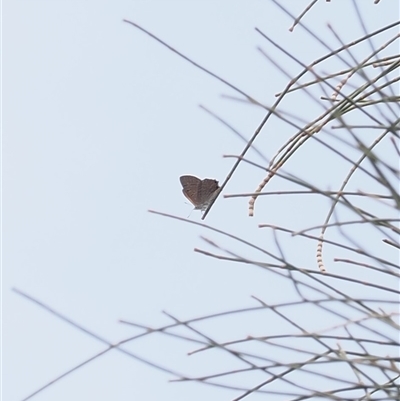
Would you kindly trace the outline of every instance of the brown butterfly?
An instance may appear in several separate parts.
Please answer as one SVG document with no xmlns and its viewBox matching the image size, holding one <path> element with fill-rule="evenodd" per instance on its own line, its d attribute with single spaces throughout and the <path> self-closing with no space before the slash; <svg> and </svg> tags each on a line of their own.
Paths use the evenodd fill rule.
<svg viewBox="0 0 400 401">
<path fill-rule="evenodd" d="M 186 197 L 195 207 L 195 209 L 203 211 L 207 209 L 207 208 L 211 202 L 216 196 L 220 188 L 217 180 L 211 179 L 207 179 L 201 180 L 194 176 L 188 175 L 184 175 L 179 178 L 183 188 L 182 191 Z"/>
</svg>

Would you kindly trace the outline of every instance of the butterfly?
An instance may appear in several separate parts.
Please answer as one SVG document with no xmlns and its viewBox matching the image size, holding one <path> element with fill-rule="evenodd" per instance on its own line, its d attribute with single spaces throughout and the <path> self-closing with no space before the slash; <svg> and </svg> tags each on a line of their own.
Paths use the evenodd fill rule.
<svg viewBox="0 0 400 401">
<path fill-rule="evenodd" d="M 216 197 L 220 188 L 217 180 L 213 179 L 207 179 L 201 180 L 194 176 L 188 175 L 184 175 L 180 177 L 180 181 L 183 188 L 182 191 L 186 198 L 195 206 L 195 210 L 199 210 L 203 211 L 207 209 L 212 200 Z"/>
</svg>

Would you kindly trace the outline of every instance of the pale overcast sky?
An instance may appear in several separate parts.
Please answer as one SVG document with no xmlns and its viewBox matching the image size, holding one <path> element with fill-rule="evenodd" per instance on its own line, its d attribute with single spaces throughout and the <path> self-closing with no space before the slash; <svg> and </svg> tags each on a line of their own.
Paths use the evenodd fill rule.
<svg viewBox="0 0 400 401">
<path fill-rule="evenodd" d="M 112 343 L 140 332 L 117 321 L 121 319 L 157 327 L 170 321 L 161 311 L 166 311 L 182 320 L 233 309 L 256 306 L 252 295 L 275 302 L 294 299 L 293 288 L 279 277 L 256 268 L 208 258 L 192 251 L 196 247 L 208 249 L 200 234 L 251 259 L 261 259 L 258 253 L 202 228 L 148 213 L 148 208 L 186 218 L 192 209 L 182 194 L 178 176 L 187 174 L 223 180 L 235 161 L 221 156 L 241 153 L 245 143 L 198 106 L 208 107 L 249 139 L 264 116 L 265 110 L 220 95 L 239 96 L 235 91 L 191 65 L 122 19 L 132 20 L 211 71 L 270 106 L 289 80 L 264 58 L 256 47 L 266 50 L 294 76 L 302 68 L 287 59 L 254 29 L 259 28 L 307 64 L 329 52 L 298 27 L 290 34 L 291 20 L 270 1 L 2 1 L 2 160 L 3 218 L 2 229 L 3 373 L 3 401 L 20 401 L 47 383 L 107 347 L 13 292 L 16 287 Z M 38 401 L 101 400 L 181 401 L 230 400 L 239 393 L 196 383 L 168 383 L 172 377 L 113 350 L 85 366 L 31 398 Z M 272 236 L 257 228 L 258 224 L 267 223 L 300 228 L 321 224 L 329 206 L 328 201 L 309 211 L 305 197 L 293 206 L 291 198 L 275 197 L 259 198 L 253 220 L 247 216 L 248 198 L 218 199 L 204 222 L 267 248 L 274 247 Z M 155 336 L 128 344 L 126 349 L 141 357 L 183 373 L 198 375 L 229 368 L 231 360 L 204 353 L 186 356 L 199 346 Z M 334 48 L 341 47 L 326 26 L 329 22 L 346 43 L 364 35 L 352 6 L 343 1 L 319 2 L 303 21 Z M 286 168 L 326 189 L 337 188 L 349 168 L 345 166 L 337 181 L 328 179 L 320 165 L 334 163 L 311 145 Z M 243 321 L 213 320 L 202 326 L 221 334 L 221 340 L 271 332 L 274 323 L 243 315 Z M 374 6 L 373 0 L 362 0 L 362 14 L 369 32 L 397 20 L 399 5 L 390 0 Z M 253 192 L 266 173 L 242 163 L 224 193 Z M 269 159 L 282 143 L 296 131 L 276 122 L 255 143 Z M 298 241 L 289 250 L 288 258 L 315 270 L 315 243 Z M 323 112 L 321 107 L 304 97 L 285 104 L 286 110 L 311 120 Z M 308 1 L 282 1 L 297 17 Z M 266 164 L 253 150 L 248 154 L 255 162 Z M 279 179 L 271 183 L 270 190 L 281 189 Z M 200 221 L 200 211 L 191 214 L 191 221 Z M 240 384 L 258 383 L 257 376 Z M 261 395 L 252 395 L 249 400 L 266 399 Z M 346 68 L 338 62 L 331 71 Z M 329 261 L 338 253 L 326 251 Z"/>
</svg>

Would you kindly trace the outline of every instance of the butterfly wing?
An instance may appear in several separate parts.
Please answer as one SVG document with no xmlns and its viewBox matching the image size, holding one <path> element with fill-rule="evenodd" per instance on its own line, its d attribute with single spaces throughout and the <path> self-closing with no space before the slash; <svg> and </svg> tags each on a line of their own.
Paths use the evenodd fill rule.
<svg viewBox="0 0 400 401">
<path fill-rule="evenodd" d="M 201 183 L 200 187 L 201 199 L 202 202 L 206 202 L 214 193 L 216 191 L 219 189 L 218 181 L 217 181 L 213 179 L 204 179 Z"/>
<path fill-rule="evenodd" d="M 201 191 L 201 181 L 198 177 L 187 175 L 185 175 L 180 177 L 180 181 L 183 188 L 182 191 L 185 196 L 195 207 L 196 208 L 200 206 L 202 204 L 199 202 Z"/>
<path fill-rule="evenodd" d="M 199 201 L 201 205 L 201 210 L 205 210 L 208 206 L 211 201 L 215 198 L 219 189 L 218 181 L 217 181 L 213 179 L 205 179 L 201 181 L 200 189 L 199 193 L 200 193 Z"/>
</svg>

